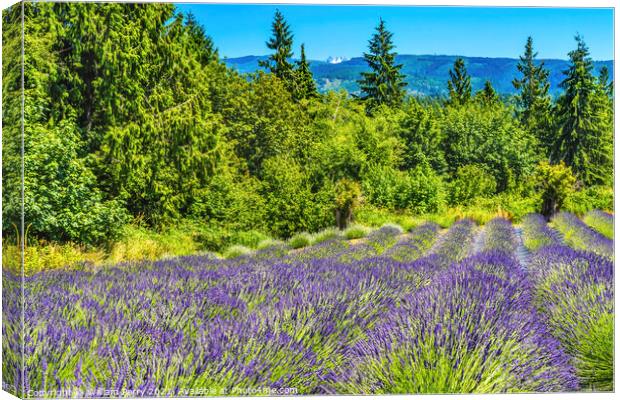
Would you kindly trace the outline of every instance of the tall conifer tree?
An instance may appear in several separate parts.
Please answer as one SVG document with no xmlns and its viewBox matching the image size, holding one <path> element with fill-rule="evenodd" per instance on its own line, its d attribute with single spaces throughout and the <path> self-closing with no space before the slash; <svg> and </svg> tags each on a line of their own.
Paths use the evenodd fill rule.
<svg viewBox="0 0 620 400">
<path fill-rule="evenodd" d="M 198 22 L 193 13 L 189 12 L 185 19 L 186 21 L 187 31 L 193 45 L 192 51 L 195 55 L 198 61 L 203 65 L 205 65 L 211 62 L 218 60 L 218 53 L 211 37 L 207 35 L 203 26 Z"/>
<path fill-rule="evenodd" d="M 557 127 L 551 150 L 551 161 L 556 163 L 562 161 L 572 168 L 583 183 L 587 185 L 611 182 L 613 171 L 612 147 L 613 143 L 613 126 L 607 99 L 592 73 L 593 63 L 589 55 L 589 50 L 581 36 L 576 36 L 577 48 L 569 53 L 570 61 L 570 67 L 563 73 L 567 76 L 561 84 L 564 92 L 557 101 Z"/>
<path fill-rule="evenodd" d="M 515 78 L 512 82 L 513 86 L 518 92 L 516 98 L 518 109 L 518 116 L 523 126 L 533 132 L 539 139 L 542 145 L 548 145 L 549 140 L 548 135 L 550 120 L 551 99 L 548 92 L 550 85 L 548 80 L 549 72 L 545 69 L 543 61 L 537 64 L 535 61 L 537 54 L 534 50 L 532 37 L 528 37 L 526 42 L 524 54 L 520 58 L 517 68 L 522 75 L 519 79 Z"/>
<path fill-rule="evenodd" d="M 361 98 L 367 101 L 368 109 L 384 104 L 392 107 L 401 105 L 405 94 L 404 86 L 408 85 L 404 81 L 404 76 L 400 71 L 403 64 L 396 64 L 395 60 L 397 53 L 392 50 L 395 48 L 392 39 L 393 34 L 387 30 L 383 19 L 380 19 L 379 25 L 369 42 L 369 52 L 363 55 L 371 70 L 370 72 L 362 72 L 362 79 L 358 81 L 362 94 Z"/>
<path fill-rule="evenodd" d="M 294 96 L 297 99 L 301 99 L 315 97 L 317 93 L 316 85 L 306 57 L 304 44 L 302 43 L 301 48 L 300 60 L 296 62 L 296 86 Z"/>
<path fill-rule="evenodd" d="M 449 71 L 450 79 L 448 82 L 448 86 L 450 98 L 450 103 L 454 105 L 462 105 L 468 103 L 471 97 L 471 79 L 467 72 L 463 58 L 458 57 L 454 64 L 454 69 Z"/>
<path fill-rule="evenodd" d="M 483 104 L 489 106 L 496 105 L 499 101 L 499 97 L 496 92 L 489 80 L 486 80 L 483 89 L 476 93 L 476 99 Z"/>
<path fill-rule="evenodd" d="M 607 67 L 603 66 L 599 71 L 599 76 L 598 80 L 600 85 L 602 89 L 608 96 L 611 100 L 613 97 L 613 81 L 610 80 L 609 71 Z"/>
<path fill-rule="evenodd" d="M 274 50 L 273 54 L 269 56 L 268 60 L 258 62 L 260 66 L 268 69 L 279 78 L 285 81 L 289 87 L 293 81 L 293 64 L 289 61 L 293 54 L 292 50 L 293 40 L 293 35 L 291 30 L 282 13 L 278 10 L 276 10 L 272 26 L 272 37 L 265 43 L 269 49 Z"/>
</svg>

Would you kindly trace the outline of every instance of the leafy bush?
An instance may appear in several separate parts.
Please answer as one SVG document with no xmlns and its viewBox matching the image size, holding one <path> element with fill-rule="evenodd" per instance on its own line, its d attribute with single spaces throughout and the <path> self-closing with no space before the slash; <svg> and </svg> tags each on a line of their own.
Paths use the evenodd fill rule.
<svg viewBox="0 0 620 400">
<path fill-rule="evenodd" d="M 312 242 L 312 238 L 309 234 L 305 233 L 300 233 L 295 235 L 290 238 L 288 243 L 293 249 L 297 249 L 309 246 Z"/>
<path fill-rule="evenodd" d="M 449 107 L 445 109 L 445 114 L 441 122 L 443 148 L 448 167 L 448 172 L 454 176 L 460 167 L 473 164 L 484 165 L 493 176 L 497 185 L 497 191 L 503 191 L 514 188 L 519 181 L 531 174 L 531 170 L 536 158 L 534 153 L 535 145 L 535 140 L 529 132 L 522 129 L 514 118 L 512 110 L 508 106 L 488 107 L 473 102 L 460 107 Z"/>
<path fill-rule="evenodd" d="M 369 231 L 369 229 L 361 225 L 352 225 L 344 231 L 344 237 L 348 240 L 357 239 L 362 238 L 368 235 Z"/>
<path fill-rule="evenodd" d="M 256 247 L 257 250 L 264 250 L 272 247 L 281 246 L 285 243 L 279 240 L 269 239 L 265 239 L 260 242 Z"/>
<path fill-rule="evenodd" d="M 564 203 L 564 209 L 573 213 L 581 215 L 595 209 L 612 211 L 614 208 L 614 193 L 612 187 L 602 186 L 593 186 L 577 191 L 569 192 Z"/>
<path fill-rule="evenodd" d="M 359 184 L 357 182 L 344 178 L 338 181 L 335 186 L 335 209 L 337 225 L 339 229 L 344 229 L 352 221 L 354 209 L 358 206 L 361 193 Z"/>
<path fill-rule="evenodd" d="M 538 165 L 534 175 L 534 179 L 541 198 L 541 213 L 548 218 L 562 209 L 565 201 L 570 194 L 574 189 L 576 179 L 572 173 L 571 169 L 562 162 L 556 165 L 551 165 L 547 162 L 540 162 Z"/>
<path fill-rule="evenodd" d="M 263 195 L 266 200 L 266 223 L 270 228 L 272 233 L 279 237 L 285 237 L 304 230 L 315 231 L 328 226 L 333 226 L 333 193 L 326 189 L 313 192 L 309 184 L 307 177 L 299 164 L 288 156 L 278 156 L 265 161 L 263 171 Z"/>
<path fill-rule="evenodd" d="M 392 209 L 406 209 L 416 213 L 436 212 L 444 206 L 445 195 L 442 179 L 427 165 L 421 165 L 408 172 L 399 171 L 389 167 L 381 166 L 375 166 L 368 169 L 362 182 L 363 192 L 371 204 Z"/>
<path fill-rule="evenodd" d="M 316 233 L 311 236 L 311 241 L 313 245 L 322 243 L 323 242 L 340 237 L 342 233 L 336 228 L 328 228 Z"/>
<path fill-rule="evenodd" d="M 497 186 L 494 177 L 483 168 L 477 165 L 466 165 L 458 168 L 455 178 L 450 184 L 450 204 L 465 204 L 477 197 L 491 196 L 495 191 Z"/>
<path fill-rule="evenodd" d="M 236 244 L 252 248 L 256 248 L 262 242 L 270 239 L 268 235 L 256 230 L 251 230 L 249 231 L 233 232 L 230 237 L 230 242 Z"/>
<path fill-rule="evenodd" d="M 244 246 L 238 245 L 233 245 L 226 250 L 223 255 L 226 259 L 236 258 L 237 257 L 250 254 L 252 251 L 248 248 Z"/>
</svg>

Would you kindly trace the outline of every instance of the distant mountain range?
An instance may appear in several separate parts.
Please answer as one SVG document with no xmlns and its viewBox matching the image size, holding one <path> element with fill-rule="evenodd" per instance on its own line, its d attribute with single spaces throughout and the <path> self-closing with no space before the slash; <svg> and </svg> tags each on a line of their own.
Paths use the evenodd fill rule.
<svg viewBox="0 0 620 400">
<path fill-rule="evenodd" d="M 447 88 L 448 72 L 453 66 L 454 62 L 458 56 L 434 55 L 400 55 L 395 59 L 398 63 L 403 64 L 402 72 L 406 75 L 407 88 L 410 93 L 428 96 L 444 96 L 448 94 Z M 367 64 L 362 57 L 347 59 L 331 57 L 326 61 L 310 61 L 311 68 L 320 91 L 337 90 L 344 89 L 353 94 L 360 92 L 356 80 L 360 78 L 360 73 L 368 70 Z M 472 87 L 475 92 L 483 87 L 485 81 L 490 80 L 493 86 L 500 94 L 507 95 L 513 94 L 515 90 L 512 84 L 512 80 L 519 75 L 516 67 L 519 59 L 503 58 L 463 57 L 468 71 L 472 78 Z M 544 61 L 546 67 L 550 72 L 551 95 L 555 96 L 560 93 L 559 83 L 564 79 L 563 71 L 568 69 L 568 60 L 550 59 Z M 256 72 L 259 68 L 258 61 L 266 59 L 268 56 L 243 56 L 245 57 L 223 59 L 224 63 L 242 73 Z M 596 73 L 604 65 L 608 67 L 611 76 L 613 76 L 613 61 L 594 61 Z"/>
</svg>

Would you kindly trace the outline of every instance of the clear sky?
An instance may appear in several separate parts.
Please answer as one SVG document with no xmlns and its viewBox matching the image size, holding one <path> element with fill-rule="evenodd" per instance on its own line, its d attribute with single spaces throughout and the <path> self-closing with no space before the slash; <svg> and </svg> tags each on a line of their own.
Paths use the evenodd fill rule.
<svg viewBox="0 0 620 400">
<path fill-rule="evenodd" d="M 388 29 L 394 33 L 394 41 L 400 54 L 432 54 L 515 58 L 522 53 L 527 35 L 533 36 L 535 48 L 539 53 L 539 58 L 567 58 L 567 52 L 575 47 L 574 37 L 577 32 L 583 36 L 595 60 L 613 60 L 613 9 L 557 8 L 422 7 L 418 6 L 351 6 L 301 5 L 237 5 L 215 4 L 177 4 L 178 8 L 184 12 L 191 11 L 204 26 L 208 34 L 212 37 L 222 56 L 231 58 L 247 55 L 262 55 L 270 53 L 264 43 L 270 35 L 270 26 L 276 7 L 283 13 L 294 33 L 295 57 L 301 43 L 305 43 L 308 59 L 323 60 L 330 56 L 354 57 L 361 56 L 367 48 L 367 43 L 381 16 L 386 22 Z"/>
</svg>

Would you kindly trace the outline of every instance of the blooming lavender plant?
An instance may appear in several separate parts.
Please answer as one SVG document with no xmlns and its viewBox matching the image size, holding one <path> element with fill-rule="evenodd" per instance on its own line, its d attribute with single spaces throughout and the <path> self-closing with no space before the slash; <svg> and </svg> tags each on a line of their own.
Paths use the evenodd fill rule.
<svg viewBox="0 0 620 400">
<path fill-rule="evenodd" d="M 500 251 L 508 254 L 512 254 L 517 250 L 518 242 L 514 229 L 510 221 L 504 218 L 495 218 L 487 223 L 484 228 L 485 229 L 483 238 L 482 249 L 484 251 L 492 251 L 490 250 Z"/>
<path fill-rule="evenodd" d="M 20 296 L 2 296 L 6 311 L 3 335 L 5 341 L 3 370 L 6 383 L 34 390 L 69 390 L 73 396 L 103 397 L 101 390 L 128 390 L 131 396 L 186 395 L 190 389 L 210 388 L 195 395 L 245 394 L 248 389 L 295 387 L 298 393 L 494 392 L 573 390 L 577 386 L 573 369 L 556 337 L 556 325 L 539 317 L 543 302 L 533 303 L 530 276 L 519 267 L 514 255 L 514 232 L 508 222 L 500 219 L 486 226 L 482 253 L 471 256 L 477 229 L 471 220 L 461 220 L 440 236 L 436 225 L 422 225 L 403 237 L 400 230 L 384 227 L 371 234 L 367 242 L 352 244 L 337 238 L 298 251 L 279 245 L 227 260 L 203 254 L 148 262 L 132 262 L 83 271 L 61 270 L 43 272 L 25 279 L 25 380 L 20 379 Z M 19 292 L 19 279 L 5 276 L 5 287 Z"/>
<path fill-rule="evenodd" d="M 552 221 L 553 225 L 563 234 L 564 240 L 568 245 L 576 249 L 591 251 L 609 258 L 613 258 L 613 241 L 592 229 L 573 214 L 565 212 L 561 212 L 554 217 Z"/>
<path fill-rule="evenodd" d="M 534 251 L 544 246 L 561 244 L 561 240 L 558 232 L 549 227 L 545 218 L 541 215 L 532 213 L 527 215 L 523 218 L 522 225 L 524 237 L 524 244 L 527 249 L 531 251 Z"/>
<path fill-rule="evenodd" d="M 357 367 L 341 372 L 342 376 L 333 383 L 337 391 L 355 393 L 477 393 L 527 391 L 564 391 L 577 389 L 577 382 L 567 357 L 556 340 L 551 338 L 534 309 L 526 279 L 504 279 L 496 274 L 490 274 L 484 271 L 505 269 L 503 275 L 523 274 L 513 259 L 499 251 L 494 259 L 484 255 L 473 256 L 441 273 L 426 287 L 412 295 L 403 305 L 392 310 L 388 319 L 373 329 L 368 338 L 352 347 L 349 354 Z M 493 267 L 483 266 L 489 263 L 493 263 Z"/>
<path fill-rule="evenodd" d="M 428 250 L 437 237 L 439 230 L 439 225 L 432 223 L 427 223 L 411 230 L 408 236 L 402 239 L 395 245 L 386 251 L 384 254 L 399 261 L 413 261 L 422 255 L 426 251 Z"/>
<path fill-rule="evenodd" d="M 560 340 L 571 357 L 583 387 L 596 390 L 613 390 L 613 310 L 614 306 L 613 273 L 613 263 L 607 258 L 589 252 L 577 251 L 566 246 L 555 245 L 541 248 L 531 260 L 530 273 L 535 283 L 535 293 L 536 303 L 554 336 Z"/>
<path fill-rule="evenodd" d="M 600 210 L 594 210 L 589 212 L 584 216 L 583 221 L 595 230 L 602 234 L 609 239 L 613 239 L 614 235 L 614 217 L 610 214 Z"/>
</svg>

